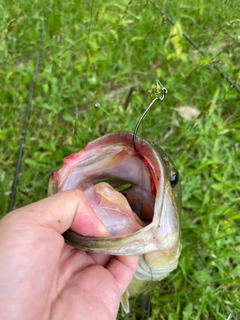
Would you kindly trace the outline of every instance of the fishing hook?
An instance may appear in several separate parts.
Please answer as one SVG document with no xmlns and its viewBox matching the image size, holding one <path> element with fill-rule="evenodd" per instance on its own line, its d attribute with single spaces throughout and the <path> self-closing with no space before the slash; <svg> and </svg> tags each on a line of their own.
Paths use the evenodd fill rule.
<svg viewBox="0 0 240 320">
<path fill-rule="evenodd" d="M 138 154 L 137 149 L 136 151 L 136 146 L 135 141 L 138 128 L 141 122 L 151 107 L 157 100 L 162 101 L 167 93 L 167 89 L 166 88 L 162 86 L 161 82 L 158 79 L 157 82 L 157 86 L 160 86 L 161 88 L 162 96 L 160 97 L 156 97 L 150 104 L 141 116 L 138 121 L 134 130 L 133 136 L 133 140 L 132 141 L 135 152 Z"/>
</svg>

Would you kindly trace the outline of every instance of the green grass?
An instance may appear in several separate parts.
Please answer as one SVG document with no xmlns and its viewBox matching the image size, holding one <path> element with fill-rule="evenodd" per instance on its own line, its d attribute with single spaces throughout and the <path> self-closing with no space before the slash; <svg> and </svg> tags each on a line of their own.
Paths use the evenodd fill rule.
<svg viewBox="0 0 240 320">
<path fill-rule="evenodd" d="M 215 62 L 233 79 L 238 80 L 240 71 L 239 56 L 240 13 L 238 0 L 194 1 L 155 1 L 178 23 L 175 30 L 148 1 L 134 1 L 122 0 L 116 3 L 110 1 L 44 0 L 2 1 L 0 5 L 0 98 L 0 214 L 6 214 L 14 174 L 19 144 L 37 51 L 40 50 L 40 61 L 35 83 L 32 107 L 25 144 L 15 206 L 18 207 L 45 197 L 47 193 L 48 178 L 52 170 L 60 168 L 64 157 L 80 149 L 88 142 L 102 135 L 119 130 L 133 131 L 138 118 L 151 100 L 147 93 L 158 77 L 168 90 L 164 102 L 154 105 L 139 129 L 138 134 L 148 140 L 153 141 L 165 149 L 175 162 L 181 174 L 183 203 L 182 218 L 182 240 L 183 248 L 178 269 L 158 284 L 154 282 L 151 294 L 152 319 L 240 319 L 240 254 L 239 215 L 240 191 L 240 94 L 212 67 Z M 187 32 L 206 54 L 204 58 L 178 32 L 176 37 L 172 37 L 174 31 L 182 29 Z M 188 106 L 201 112 L 199 117 L 186 120 L 178 113 L 178 108 Z M 140 88 L 134 95 L 128 109 L 124 109 L 125 100 L 132 85 Z M 133 308 L 133 318 L 144 319 L 137 302 Z M 97 102 L 101 108 L 94 107 Z M 41 33 L 44 28 L 42 40 Z"/>
</svg>

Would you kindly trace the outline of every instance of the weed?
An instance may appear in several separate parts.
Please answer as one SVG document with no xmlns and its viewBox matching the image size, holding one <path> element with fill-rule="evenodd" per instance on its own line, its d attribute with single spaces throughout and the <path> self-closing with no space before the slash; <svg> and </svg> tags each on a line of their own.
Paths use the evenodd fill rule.
<svg viewBox="0 0 240 320">
<path fill-rule="evenodd" d="M 178 269 L 158 284 L 154 283 L 151 295 L 152 315 L 150 319 L 240 319 L 239 288 L 240 241 L 239 230 L 240 176 L 239 172 L 240 146 L 240 128 L 239 93 L 212 67 L 215 62 L 234 80 L 239 82 L 239 1 L 164 1 L 162 7 L 178 23 L 174 27 L 148 2 L 122 0 L 115 4 L 109 1 L 82 1 L 70 0 L 64 1 L 46 0 L 28 1 L 3 1 L 0 5 L 0 23 L 2 32 L 0 38 L 1 123 L 0 136 L 0 206 L 2 214 L 6 213 L 12 184 L 31 80 L 37 51 L 40 50 L 40 61 L 36 78 L 30 117 L 19 178 L 16 208 L 47 196 L 48 178 L 52 170 L 60 168 L 64 157 L 79 150 L 88 142 L 104 134 L 120 130 L 133 131 L 137 120 L 149 103 L 148 91 L 159 77 L 169 93 L 159 107 L 153 107 L 138 131 L 139 135 L 162 146 L 172 158 L 179 169 L 182 183 L 183 206 L 182 215 L 182 238 L 183 248 Z M 181 31 L 188 33 L 205 53 L 205 58 L 181 36 Z M 178 112 L 179 107 L 195 108 L 200 114 L 195 118 L 188 118 Z M 139 88 L 134 94 L 127 109 L 123 108 L 131 86 Z M 141 311 L 135 303 L 135 318 L 142 319 Z M 40 35 L 43 28 L 42 41 Z"/>
</svg>

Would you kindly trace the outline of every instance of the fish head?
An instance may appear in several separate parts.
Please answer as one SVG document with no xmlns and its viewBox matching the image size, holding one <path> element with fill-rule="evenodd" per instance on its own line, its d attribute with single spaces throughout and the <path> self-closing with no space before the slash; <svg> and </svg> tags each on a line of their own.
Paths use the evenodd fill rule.
<svg viewBox="0 0 240 320">
<path fill-rule="evenodd" d="M 68 229 L 63 235 L 67 243 L 80 249 L 112 255 L 140 255 L 139 264 L 134 278 L 134 282 L 145 282 L 151 280 L 160 280 L 169 274 L 177 265 L 181 249 L 180 238 L 180 226 L 181 192 L 178 173 L 173 162 L 160 147 L 139 137 L 135 139 L 136 151 L 133 146 L 133 134 L 128 132 L 116 132 L 99 138 L 89 143 L 79 152 L 65 158 L 62 168 L 57 172 L 53 172 L 49 181 L 49 195 L 69 189 L 80 189 L 86 194 L 94 210 L 110 232 L 110 236 L 104 238 L 83 236 Z M 108 212 L 99 213 L 102 202 L 105 209 L 109 208 Z M 130 294 L 134 293 L 134 289 L 130 287 Z"/>
</svg>

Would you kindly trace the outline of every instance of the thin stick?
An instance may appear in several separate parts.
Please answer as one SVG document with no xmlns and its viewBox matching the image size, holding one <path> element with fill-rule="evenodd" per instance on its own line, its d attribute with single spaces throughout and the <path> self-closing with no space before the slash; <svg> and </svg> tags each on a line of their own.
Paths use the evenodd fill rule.
<svg viewBox="0 0 240 320">
<path fill-rule="evenodd" d="M 236 82 L 231 79 L 218 65 L 219 64 L 213 64 L 213 66 L 222 76 L 225 79 L 231 84 L 231 87 L 234 87 L 240 94 L 240 86 L 237 85 Z M 198 51 L 202 56 L 206 56 L 205 52 L 199 48 L 199 47 L 192 39 L 188 34 L 183 31 L 182 34 L 185 39 L 189 42 L 190 42 L 193 47 L 198 50 Z M 175 25 L 175 22 L 157 5 L 151 0 L 149 0 L 152 5 L 159 11 L 160 11 L 163 16 L 173 25 Z"/>
<path fill-rule="evenodd" d="M 21 165 L 23 150 L 24 145 L 29 121 L 32 103 L 33 93 L 34 92 L 35 80 L 39 64 L 40 56 L 40 50 L 42 42 L 44 29 L 45 26 L 44 26 L 41 33 L 39 40 L 39 48 L 36 56 L 34 70 L 32 78 L 30 85 L 30 89 L 28 101 L 26 109 L 26 113 L 24 125 L 21 135 L 20 143 L 17 160 L 15 173 L 14 176 L 13 183 L 11 189 L 10 199 L 7 213 L 8 212 L 12 211 L 14 204 L 15 197 L 17 184 Z"/>
</svg>

